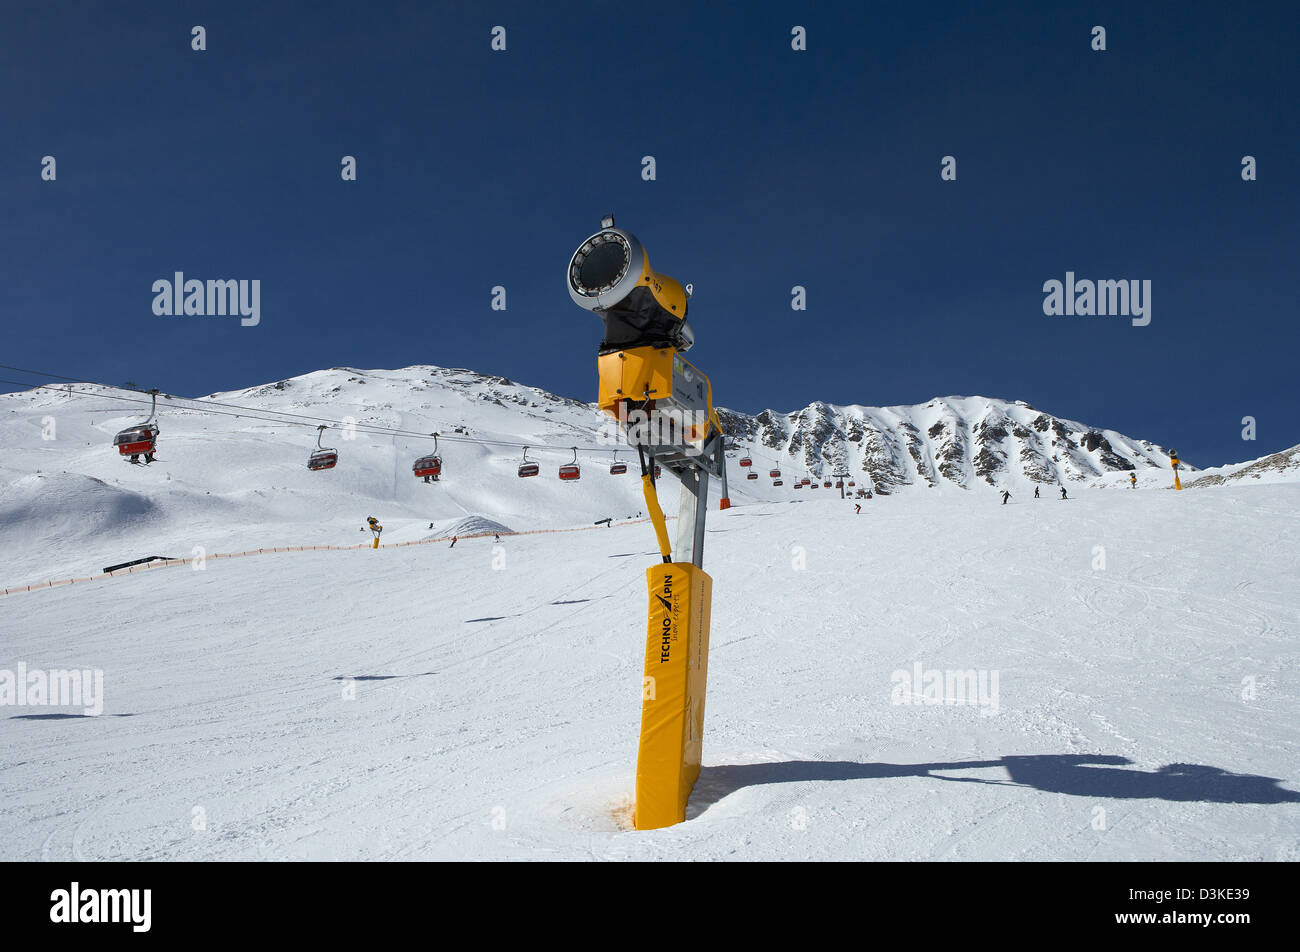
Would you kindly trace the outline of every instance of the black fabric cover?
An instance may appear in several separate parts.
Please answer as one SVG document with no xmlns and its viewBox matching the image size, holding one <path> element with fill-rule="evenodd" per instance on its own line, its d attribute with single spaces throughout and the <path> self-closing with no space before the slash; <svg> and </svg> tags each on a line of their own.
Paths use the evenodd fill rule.
<svg viewBox="0 0 1300 952">
<path fill-rule="evenodd" d="M 599 348 L 599 353 L 604 354 L 643 346 L 672 347 L 685 315 L 677 316 L 660 306 L 649 287 L 640 284 L 618 304 L 611 308 L 598 311 L 605 325 L 605 337 Z"/>
</svg>

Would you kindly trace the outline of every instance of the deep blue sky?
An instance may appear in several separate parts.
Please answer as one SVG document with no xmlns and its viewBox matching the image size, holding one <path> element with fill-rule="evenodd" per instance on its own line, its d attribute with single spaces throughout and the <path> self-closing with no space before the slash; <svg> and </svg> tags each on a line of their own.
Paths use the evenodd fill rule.
<svg viewBox="0 0 1300 952">
<path fill-rule="evenodd" d="M 1300 442 L 1294 380 L 1300 240 L 1300 32 L 1296 4 L 1110 3 L 899 4 L 750 2 L 730 4 L 522 3 L 6 3 L 0 9 L 0 315 L 4 325 L 0 362 L 116 384 L 127 380 L 188 396 L 236 388 L 336 365 L 389 368 L 422 362 L 471 368 L 593 400 L 599 321 L 570 303 L 563 277 L 570 253 L 608 210 L 646 243 L 653 266 L 693 285 L 694 362 L 712 378 L 717 403 L 740 410 L 795 409 L 815 400 L 885 405 L 974 393 L 1027 401 L 1057 414 L 1173 446 L 1197 466 L 1251 458 Z M 260 278 L 263 323 L 243 329 L 234 318 L 155 317 L 151 284 L 179 269 L 194 278 Z M 1152 324 L 1138 329 L 1122 318 L 1044 317 L 1042 283 L 1070 270 L 1082 277 L 1153 281 Z M 358 157 L 358 182 L 340 181 L 342 155 Z M 942 155 L 957 156 L 958 181 L 939 180 Z M 808 28 L 809 51 L 790 50 L 792 25 Z M 1242 155 L 1258 158 L 1259 181 L 1240 180 Z M 489 50 L 491 27 L 507 27 L 508 52 Z M 790 288 L 808 288 L 808 312 L 791 312 Z M 190 50 L 192 25 L 207 27 L 208 51 Z M 1107 52 L 1090 50 L 1092 25 L 1107 27 Z M 489 309 L 492 286 L 507 287 L 508 311 Z M 43 155 L 57 157 L 57 182 L 40 181 Z M 1244 415 L 1258 418 L 1258 442 L 1241 442 Z M 658 181 L 640 180 L 644 154 L 658 159 Z"/>
</svg>

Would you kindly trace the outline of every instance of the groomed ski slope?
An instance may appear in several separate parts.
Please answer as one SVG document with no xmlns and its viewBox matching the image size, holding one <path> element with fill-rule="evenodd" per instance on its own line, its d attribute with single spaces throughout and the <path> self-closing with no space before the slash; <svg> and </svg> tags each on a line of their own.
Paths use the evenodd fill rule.
<svg viewBox="0 0 1300 952">
<path fill-rule="evenodd" d="M 1300 619 L 1300 485 L 1286 484 L 1183 491 L 1072 490 L 1070 500 L 1017 493 L 1005 508 L 993 491 L 934 490 L 866 501 L 861 517 L 831 492 L 711 513 L 706 562 L 715 580 L 704 769 L 685 825 L 648 833 L 625 829 L 634 773 L 645 618 L 644 571 L 656 558 L 648 525 L 505 539 L 503 567 L 491 539 L 390 549 L 260 555 L 0 598 L 1 667 L 103 668 L 106 700 L 99 718 L 51 708 L 0 708 L 0 859 L 871 859 L 1300 860 L 1300 668 L 1295 636 Z M 997 706 L 894 704 L 891 674 L 923 669 L 973 669 L 998 676 Z"/>
</svg>

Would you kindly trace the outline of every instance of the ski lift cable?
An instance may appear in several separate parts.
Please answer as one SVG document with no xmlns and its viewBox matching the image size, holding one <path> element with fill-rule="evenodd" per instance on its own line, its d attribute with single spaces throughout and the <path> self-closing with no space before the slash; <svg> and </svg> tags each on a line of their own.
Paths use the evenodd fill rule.
<svg viewBox="0 0 1300 952">
<path fill-rule="evenodd" d="M 333 426 L 349 426 L 369 432 L 427 438 L 425 433 L 361 422 L 349 423 L 324 417 L 263 408 L 256 408 L 212 399 L 208 397 L 193 398 L 183 397 L 172 394 L 163 394 L 167 399 L 196 405 L 202 409 L 214 406 L 236 409 L 251 415 L 255 413 L 271 413 L 281 417 L 288 417 L 309 421 L 314 426 L 323 422 Z M 0 369 L 8 369 L 24 373 L 132 393 L 140 391 L 114 385 L 97 383 L 83 379 L 1 365 Z M 445 441 L 490 445 L 501 445 L 519 448 L 525 444 L 505 441 L 475 440 L 470 438 L 444 437 Z M 36 389 L 37 385 L 13 381 L 5 381 L 14 385 Z M 568 448 L 543 446 L 542 448 L 560 450 Z M 584 448 L 583 452 L 600 452 Z"/>
<path fill-rule="evenodd" d="M 274 414 L 276 418 L 285 417 L 309 421 L 313 427 L 322 422 L 335 427 L 346 427 L 378 435 L 397 435 L 425 439 L 431 438 L 425 433 L 371 423 L 342 421 L 329 418 L 264 408 L 257 408 L 206 398 L 190 398 L 167 394 L 162 395 L 169 400 L 191 405 L 183 408 L 212 412 L 209 408 L 217 406 L 241 411 L 242 415 Z M 114 385 L 98 383 L 84 379 L 0 365 L 0 369 L 9 369 L 24 373 L 130 393 L 144 392 Z M 443 441 L 481 445 L 492 445 L 522 448 L 525 443 L 500 440 L 486 440 L 443 435 Z M 47 385 L 37 385 L 14 381 L 3 381 L 14 385 L 33 389 L 42 388 L 64 393 L 71 391 Z M 532 443 L 528 445 L 547 450 L 568 451 L 573 448 Z M 580 453 L 599 454 L 605 451 L 601 448 L 581 448 Z"/>
<path fill-rule="evenodd" d="M 201 398 L 186 398 L 162 393 L 167 400 L 182 402 L 172 408 L 177 410 L 248 419 L 275 426 L 316 428 L 324 417 L 314 417 L 270 409 L 249 407 Z M 121 393 L 106 394 L 73 389 L 68 387 L 0 379 L 0 383 L 31 389 L 42 389 L 75 397 L 100 398 L 124 403 L 150 405 L 152 401 L 123 395 L 148 392 L 70 378 L 60 378 Z M 560 453 L 573 452 L 573 447 L 555 446 L 531 442 L 527 445 L 516 441 L 478 439 L 467 437 L 451 437 L 440 433 L 442 442 L 521 449 L 525 448 Z M 398 436 L 416 439 L 433 439 L 433 435 L 361 422 L 350 423 L 330 419 L 327 425 L 336 428 L 349 428 L 367 435 Z M 747 456 L 779 466 L 783 462 L 778 457 L 747 450 Z M 606 448 L 577 448 L 580 455 L 602 456 L 611 451 Z M 280 419 L 283 415 L 294 419 Z M 628 450 L 637 448 L 628 444 Z M 51 378 L 59 375 L 45 374 Z"/>
<path fill-rule="evenodd" d="M 335 427 L 349 427 L 356 431 L 372 435 L 400 436 L 417 439 L 430 439 L 429 434 L 376 424 L 359 422 L 351 423 L 321 417 L 263 408 L 256 408 L 205 398 L 188 398 L 163 393 L 168 400 L 193 405 L 179 407 L 200 412 L 221 413 L 212 407 L 220 407 L 241 411 L 237 414 L 225 413 L 219 415 L 247 416 L 254 419 L 282 424 L 292 423 L 280 418 L 308 421 L 298 425 L 314 427 L 322 422 Z M 488 446 L 498 446 L 516 449 L 527 447 L 546 451 L 569 452 L 574 448 L 503 440 L 488 440 L 442 435 L 443 442 Z M 80 383 L 128 393 L 147 392 L 55 374 L 4 365 L 0 368 L 74 383 Z M 32 389 L 49 389 L 64 393 L 94 395 L 48 385 L 36 385 L 6 380 L 0 382 Z M 745 454 L 778 466 L 784 461 L 779 458 L 748 449 Z M 580 448 L 579 452 L 585 455 L 602 455 L 608 448 Z M 123 397 L 113 397 L 128 402 L 147 403 Z M 370 376 L 359 371 L 348 370 L 361 376 Z M 276 415 L 268 418 L 267 413 Z"/>
<path fill-rule="evenodd" d="M 9 384 L 30 389 L 47 389 L 57 393 L 75 397 L 94 398 L 132 404 L 150 405 L 151 401 L 110 394 L 103 394 L 67 389 L 50 385 L 33 385 L 29 383 L 0 379 L 0 384 Z M 268 424 L 287 427 L 292 426 L 296 427 L 311 426 L 310 424 L 289 420 L 282 420 L 261 416 L 257 412 L 243 411 L 238 413 L 202 407 L 178 407 L 174 409 L 200 414 L 204 413 L 249 419 Z"/>
<path fill-rule="evenodd" d="M 329 427 L 340 429 L 348 429 L 368 435 L 399 436 L 415 439 L 434 439 L 430 434 L 361 422 L 350 422 L 308 416 L 270 409 L 248 407 L 200 398 L 186 398 L 162 393 L 167 400 L 183 402 L 173 407 L 178 410 L 236 417 L 285 426 L 316 428 L 321 420 L 326 420 Z M 77 397 L 96 397 L 126 403 L 150 405 L 151 401 L 121 395 L 90 392 L 49 384 L 39 384 L 0 379 L 0 383 L 21 387 L 31 390 L 40 389 Z M 525 446 L 537 450 L 564 453 L 574 452 L 572 446 L 549 445 L 533 442 L 526 444 L 515 441 L 453 437 L 441 433 L 440 437 L 443 442 L 519 449 Z M 69 378 L 65 378 L 85 385 L 120 391 L 124 394 L 148 392 Z M 604 447 L 579 447 L 578 452 L 583 455 L 602 456 L 610 451 Z M 297 419 L 279 419 L 280 415 Z M 222 410 L 215 407 L 226 407 L 231 409 Z M 267 412 L 279 416 L 266 416 Z"/>
</svg>

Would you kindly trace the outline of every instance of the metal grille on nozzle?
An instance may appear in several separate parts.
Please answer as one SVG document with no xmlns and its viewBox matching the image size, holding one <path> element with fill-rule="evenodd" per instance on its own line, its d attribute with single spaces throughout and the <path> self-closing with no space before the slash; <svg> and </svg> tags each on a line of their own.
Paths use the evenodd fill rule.
<svg viewBox="0 0 1300 952">
<path fill-rule="evenodd" d="M 570 269 L 570 284 L 578 293 L 588 297 L 594 297 L 611 290 L 626 275 L 631 262 L 631 249 L 627 240 L 618 232 L 607 231 L 593 236 L 582 245 L 575 254 Z"/>
</svg>

